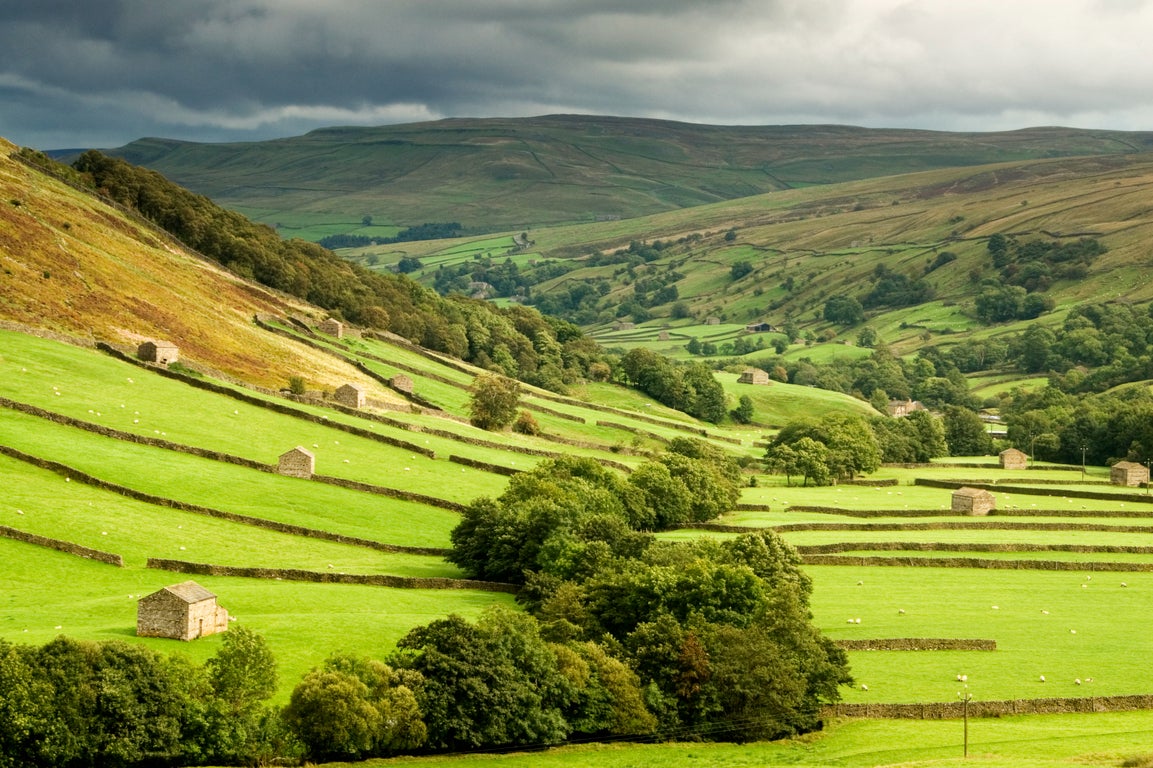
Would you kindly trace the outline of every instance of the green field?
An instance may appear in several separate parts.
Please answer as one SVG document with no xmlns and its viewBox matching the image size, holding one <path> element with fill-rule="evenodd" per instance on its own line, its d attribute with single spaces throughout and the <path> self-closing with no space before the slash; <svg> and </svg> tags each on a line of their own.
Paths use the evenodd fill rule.
<svg viewBox="0 0 1153 768">
<path fill-rule="evenodd" d="M 843 720 L 832 723 L 825 731 L 793 740 L 739 745 L 706 743 L 637 745 L 594 744 L 530 752 L 378 760 L 355 764 L 375 767 L 427 765 L 443 768 L 636 768 L 653 765 L 681 768 L 716 766 L 723 768 L 772 768 L 790 766 L 817 768 L 872 768 L 876 766 L 916 766 L 920 768 L 958 768 L 965 765 L 986 768 L 1063 768 L 1073 765 L 1088 768 L 1116 768 L 1126 760 L 1149 755 L 1153 734 L 1153 718 L 1146 712 L 1027 716 L 969 720 L 969 758 L 963 758 L 964 731 L 962 721 Z"/>
<path fill-rule="evenodd" d="M 460 570 L 435 555 L 420 555 L 270 530 L 261 521 L 404 547 L 446 548 L 458 514 L 438 506 L 291 478 L 177 450 L 179 446 L 216 450 L 270 463 L 283 446 L 311 445 L 329 474 L 458 502 L 501 492 L 506 476 L 448 462 L 450 452 L 520 469 L 541 459 L 511 450 L 531 446 L 566 452 L 579 450 L 545 440 L 482 432 L 444 414 L 380 411 L 393 425 L 315 405 L 291 404 L 299 413 L 276 413 L 226 393 L 208 392 L 89 350 L 4 331 L 0 395 L 77 419 L 173 444 L 145 445 L 0 407 L 0 444 L 136 491 L 251 518 L 248 524 L 134 499 L 13 458 L 0 457 L 6 492 L 0 503 L 0 525 L 121 555 L 123 569 L 10 539 L 0 539 L 0 576 L 7 585 L 0 614 L 0 638 L 40 644 L 61 633 L 87 639 L 124 638 L 204 661 L 219 647 L 219 637 L 188 644 L 134 637 L 135 599 L 189 576 L 144 567 L 150 556 L 221 565 L 290 568 L 322 573 L 457 578 Z M 1003 470 L 992 456 L 908 468 L 883 467 L 869 484 L 809 488 L 763 473 L 742 494 L 742 503 L 770 508 L 735 510 L 718 522 L 747 527 L 781 527 L 786 540 L 800 547 L 835 544 L 845 553 L 917 560 L 925 567 L 811 565 L 814 622 L 832 639 L 941 638 L 995 640 L 996 651 L 850 651 L 855 684 L 841 691 L 846 703 L 948 702 L 956 697 L 957 675 L 965 674 L 974 697 L 992 700 L 1144 694 L 1153 691 L 1153 638 L 1139 619 L 1153 610 L 1153 573 L 1100 571 L 1105 564 L 1151 565 L 1153 555 L 1137 551 L 1013 551 L 1029 547 L 1153 548 L 1153 506 L 1144 490 L 1107 487 L 1104 467 Z M 489 604 L 514 605 L 511 595 L 465 588 L 434 590 L 197 575 L 238 621 L 266 636 L 281 666 L 280 703 L 303 673 L 337 650 L 383 657 L 410 628 L 452 612 L 474 618 Z M 829 732 L 786 743 L 736 747 L 694 745 L 573 748 L 536 756 L 575 764 L 732 764 L 876 765 L 900 761 L 943 761 L 956 746 L 956 722 L 838 722 Z M 565 397 L 530 393 L 528 401 L 580 420 L 537 413 L 547 432 L 586 443 L 580 455 L 633 464 L 641 459 L 618 450 L 638 432 L 670 438 L 701 429 L 682 415 L 608 384 L 587 384 Z M 1099 716 L 1014 718 L 979 722 L 1002 730 L 973 746 L 989 765 L 1009 764 L 1026 753 L 1040 766 L 1072 756 L 1125 755 L 1153 726 L 1147 712 Z M 354 340 L 332 348 L 365 361 L 369 355 L 402 363 L 421 391 L 466 394 L 471 374 L 385 342 Z M 737 385 L 734 374 L 720 374 L 731 398 L 752 390 L 760 420 L 769 422 L 800 410 L 868 409 L 859 401 L 806 387 Z M 913 484 L 918 478 L 996 484 L 997 511 L 985 519 L 947 514 L 951 490 Z M 1076 571 L 935 566 L 933 558 L 1072 563 Z M 755 457 L 765 430 L 708 428 L 718 446 Z M 345 423 L 436 450 L 434 459 L 338 430 Z M 1028 753 L 1029 735 L 1068 728 L 1086 734 L 1044 751 Z M 461 761 L 513 765 L 529 757 L 461 757 Z M 1068 493 L 1102 490 L 1122 495 L 1113 499 L 1082 499 Z M 662 536 L 674 539 L 735 534 L 679 530 Z M 883 547 L 893 541 L 923 546 L 923 551 Z M 1128 737 L 1101 722 L 1126 723 Z M 901 738 L 908 746 L 884 747 L 886 738 Z M 442 765 L 458 758 L 429 758 Z"/>
</svg>

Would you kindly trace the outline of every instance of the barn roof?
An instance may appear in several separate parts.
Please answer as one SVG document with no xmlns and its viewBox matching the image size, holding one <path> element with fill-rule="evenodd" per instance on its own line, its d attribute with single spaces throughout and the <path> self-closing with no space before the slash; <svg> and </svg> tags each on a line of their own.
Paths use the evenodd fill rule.
<svg viewBox="0 0 1153 768">
<path fill-rule="evenodd" d="M 164 590 L 176 596 L 189 604 L 196 603 L 206 600 L 215 599 L 215 595 L 194 581 L 190 580 L 179 584 L 165 587 Z"/>
<path fill-rule="evenodd" d="M 967 497 L 974 497 L 991 496 L 992 494 L 988 491 L 983 489 L 968 487 L 962 487 L 954 491 L 954 495 L 966 496 Z"/>
<path fill-rule="evenodd" d="M 1145 465 L 1139 463 L 1126 461 L 1120 461 L 1113 465 L 1114 468 L 1120 468 L 1125 470 L 1138 469 L 1145 469 Z"/>
</svg>

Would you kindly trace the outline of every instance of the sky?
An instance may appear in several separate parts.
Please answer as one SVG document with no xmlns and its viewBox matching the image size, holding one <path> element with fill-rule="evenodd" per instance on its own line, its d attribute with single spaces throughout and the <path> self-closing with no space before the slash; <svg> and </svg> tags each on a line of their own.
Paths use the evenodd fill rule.
<svg viewBox="0 0 1153 768">
<path fill-rule="evenodd" d="M 116 147 L 147 135 L 207 142 L 260 140 L 299 135 L 323 126 L 410 123 L 452 117 L 517 117 L 564 113 L 632 116 L 726 125 L 832 124 L 983 132 L 1046 125 L 1125 130 L 1153 130 L 1153 0 L 291 0 L 0 0 L 0 138 L 39 149 Z"/>
</svg>

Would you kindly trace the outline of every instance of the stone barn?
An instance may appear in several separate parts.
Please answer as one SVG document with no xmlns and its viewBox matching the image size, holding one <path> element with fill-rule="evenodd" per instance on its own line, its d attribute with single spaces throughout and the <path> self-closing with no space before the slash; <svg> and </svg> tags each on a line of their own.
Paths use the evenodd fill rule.
<svg viewBox="0 0 1153 768">
<path fill-rule="evenodd" d="M 999 459 L 1001 468 L 1006 469 L 1023 469 L 1027 468 L 1028 462 L 1028 455 L 1022 451 L 1014 448 L 1010 448 L 1003 451 L 999 454 Z"/>
<path fill-rule="evenodd" d="M 286 452 L 279 457 L 277 470 L 280 475 L 309 479 L 315 471 L 315 459 L 314 454 L 301 446 Z"/>
<path fill-rule="evenodd" d="M 391 387 L 397 391 L 409 394 L 413 394 L 414 386 L 413 380 L 408 376 L 403 374 L 398 374 L 391 377 L 390 382 Z"/>
<path fill-rule="evenodd" d="M 1110 484 L 1132 487 L 1140 486 L 1149 483 L 1149 471 L 1147 467 L 1139 463 L 1124 461 L 1120 461 L 1112 466 L 1110 472 Z"/>
<path fill-rule="evenodd" d="M 168 365 L 178 361 L 178 347 L 174 344 L 164 341 L 146 341 L 138 347 L 138 358 L 143 361 L 155 363 L 162 365 Z"/>
<path fill-rule="evenodd" d="M 760 385 L 767 385 L 771 382 L 768 373 L 761 369 L 753 367 L 748 367 L 740 375 L 738 379 L 738 383 Z"/>
<path fill-rule="evenodd" d="M 887 406 L 888 415 L 895 418 L 903 417 L 915 411 L 923 410 L 927 410 L 923 404 L 918 401 L 910 400 L 890 400 Z"/>
<path fill-rule="evenodd" d="M 670 336 L 669 332 L 665 330 L 661 330 L 658 335 L 658 341 L 670 341 Z"/>
<path fill-rule="evenodd" d="M 359 409 L 365 407 L 365 391 L 362 386 L 354 384 L 345 384 L 334 391 L 333 398 L 336 402 L 351 408 Z"/>
<path fill-rule="evenodd" d="M 622 321 L 614 324 L 613 329 L 614 331 L 631 330 L 635 329 L 635 323 L 628 321 Z"/>
<path fill-rule="evenodd" d="M 952 495 L 951 509 L 955 513 L 977 516 L 982 516 L 986 515 L 995 508 L 995 497 L 988 491 L 981 489 L 965 487 L 956 490 Z"/>
<path fill-rule="evenodd" d="M 323 333 L 339 338 L 343 338 L 344 334 L 344 324 L 333 318 L 327 318 L 318 325 L 318 329 Z"/>
<path fill-rule="evenodd" d="M 706 325 L 720 325 L 720 317 L 710 316 L 706 318 Z"/>
<path fill-rule="evenodd" d="M 137 635 L 143 637 L 159 637 L 186 641 L 226 631 L 229 619 L 227 610 L 217 604 L 216 596 L 192 580 L 166 587 L 142 598 L 138 602 Z"/>
</svg>

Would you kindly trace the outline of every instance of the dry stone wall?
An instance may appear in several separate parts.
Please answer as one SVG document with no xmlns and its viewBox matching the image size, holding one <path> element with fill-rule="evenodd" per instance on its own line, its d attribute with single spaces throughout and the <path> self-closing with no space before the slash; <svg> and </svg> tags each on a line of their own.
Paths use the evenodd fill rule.
<svg viewBox="0 0 1153 768">
<path fill-rule="evenodd" d="M 1123 696 L 1026 699 L 990 701 L 971 700 L 968 704 L 968 716 L 977 718 L 1032 714 L 1092 713 L 1129 711 L 1153 709 L 1153 695 L 1131 695 Z M 957 701 L 952 702 L 913 704 L 875 704 L 861 703 L 828 705 L 821 711 L 824 718 L 838 717 L 893 719 L 961 719 L 964 713 L 964 703 Z"/>
<path fill-rule="evenodd" d="M 327 571 L 320 572 L 296 569 L 226 566 L 156 558 L 149 558 L 147 567 L 175 572 L 200 575 L 224 576 L 324 583 L 354 584 L 412 589 L 463 589 L 516 594 L 519 590 L 518 585 L 464 579 L 404 577 L 381 574 L 351 574 Z"/>
<path fill-rule="evenodd" d="M 70 542 L 42 536 L 6 526 L 0 525 L 0 537 L 48 548 L 68 554 L 92 560 L 119 567 L 124 567 L 122 556 L 86 547 Z"/>
</svg>

